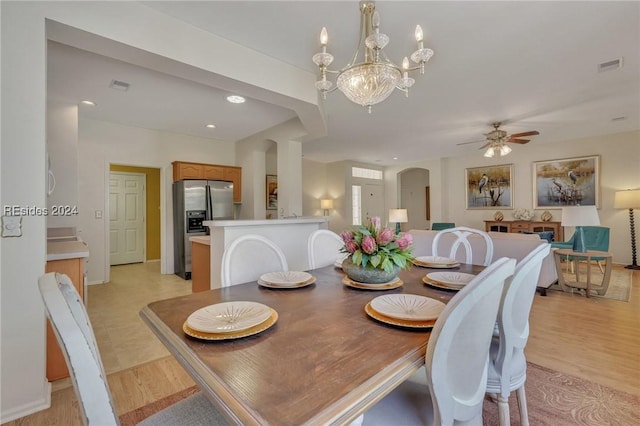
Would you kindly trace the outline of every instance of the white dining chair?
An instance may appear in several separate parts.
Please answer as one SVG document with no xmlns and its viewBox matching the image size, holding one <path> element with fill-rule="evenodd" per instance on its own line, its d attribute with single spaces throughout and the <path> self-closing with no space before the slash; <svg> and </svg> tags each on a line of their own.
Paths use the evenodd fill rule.
<svg viewBox="0 0 640 426">
<path fill-rule="evenodd" d="M 334 264 L 336 260 L 345 257 L 345 253 L 340 252 L 345 243 L 339 235 L 332 231 L 324 229 L 320 229 L 311 233 L 308 239 L 308 249 L 309 269 L 316 269 Z"/>
<path fill-rule="evenodd" d="M 287 261 L 283 252 L 274 242 L 263 236 L 255 234 L 249 234 L 240 237 L 233 241 L 225 250 L 222 257 L 221 278 L 222 287 L 225 287 L 258 280 L 261 275 L 268 272 L 287 271 L 288 267 Z"/>
<path fill-rule="evenodd" d="M 487 373 L 490 344 L 505 280 L 514 273 L 515 259 L 501 258 L 492 264 L 479 274 L 447 303 L 435 324 L 428 341 L 424 368 L 402 383 L 364 414 L 364 426 L 409 425 L 413 426 L 424 425 L 444 426 L 461 425 L 482 425 L 482 411 L 487 381 Z"/>
<path fill-rule="evenodd" d="M 506 282 L 498 314 L 498 336 L 494 336 L 490 349 L 490 354 L 488 370 L 487 393 L 497 395 L 499 414 L 499 421 L 501 426 L 510 425 L 510 418 L 508 400 L 511 393 L 515 390 L 520 414 L 520 425 L 529 426 L 525 389 L 527 363 L 524 351 L 528 338 L 529 330 L 529 315 L 535 294 L 536 286 L 541 269 L 543 260 L 550 252 L 550 244 L 541 244 L 517 264 L 514 275 Z"/>
<path fill-rule="evenodd" d="M 469 239 L 470 236 L 476 235 L 483 238 L 485 247 L 485 253 L 484 260 L 479 265 L 487 266 L 492 263 L 493 253 L 493 243 L 490 236 L 485 232 L 477 229 L 465 227 L 458 227 L 441 230 L 434 237 L 432 244 L 432 256 L 443 256 L 455 259 L 458 251 L 461 246 L 465 249 L 465 263 L 469 264 L 473 264 L 473 249 Z M 450 253 L 444 253 L 444 247 L 451 243 Z M 442 238 L 447 239 L 447 244 L 442 244 L 445 242 Z"/>
<path fill-rule="evenodd" d="M 68 366 L 70 376 L 80 408 L 83 424 L 96 426 L 119 425 L 119 420 L 112 399 L 106 376 L 88 315 L 78 293 L 67 275 L 52 272 L 44 275 L 39 279 L 38 286 L 50 321 Z M 182 424 L 195 425 L 228 425 L 226 421 L 201 392 L 199 392 L 143 420 L 139 425 L 162 425 L 173 426 Z"/>
</svg>

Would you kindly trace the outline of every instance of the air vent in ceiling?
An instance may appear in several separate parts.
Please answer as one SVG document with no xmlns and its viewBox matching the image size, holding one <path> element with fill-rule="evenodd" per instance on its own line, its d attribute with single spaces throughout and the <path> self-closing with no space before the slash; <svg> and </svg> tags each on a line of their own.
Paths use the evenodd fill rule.
<svg viewBox="0 0 640 426">
<path fill-rule="evenodd" d="M 602 72 L 609 71 L 623 67 L 622 66 L 622 58 L 617 59 L 598 64 L 598 72 Z"/>
<path fill-rule="evenodd" d="M 109 87 L 113 89 L 122 91 L 126 91 L 130 88 L 130 84 L 125 82 L 116 80 L 112 80 L 109 86 Z"/>
</svg>

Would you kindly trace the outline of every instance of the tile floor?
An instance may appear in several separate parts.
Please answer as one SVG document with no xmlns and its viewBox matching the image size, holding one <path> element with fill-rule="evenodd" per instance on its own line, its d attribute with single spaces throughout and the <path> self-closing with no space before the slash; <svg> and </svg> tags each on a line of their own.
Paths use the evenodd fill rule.
<svg viewBox="0 0 640 426">
<path fill-rule="evenodd" d="M 110 283 L 89 286 L 88 310 L 103 363 L 107 374 L 122 370 L 167 356 L 168 352 L 139 316 L 139 312 L 144 306 L 154 301 L 184 295 L 191 293 L 191 281 L 184 280 L 176 275 L 161 275 L 159 262 L 112 266 Z"/>
</svg>

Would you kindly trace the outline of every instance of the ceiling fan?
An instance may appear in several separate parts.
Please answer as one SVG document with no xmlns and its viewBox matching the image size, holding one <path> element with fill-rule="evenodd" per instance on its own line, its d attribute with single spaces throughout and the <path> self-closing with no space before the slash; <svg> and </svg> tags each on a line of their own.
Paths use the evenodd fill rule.
<svg viewBox="0 0 640 426">
<path fill-rule="evenodd" d="M 496 153 L 501 156 L 506 155 L 511 152 L 511 148 L 506 145 L 506 143 L 526 144 L 531 140 L 523 137 L 539 135 L 539 131 L 530 131 L 519 133 L 509 134 L 505 131 L 500 129 L 502 123 L 496 122 L 491 125 L 495 128 L 484 136 L 486 136 L 485 144 L 478 149 L 488 148 L 484 155 L 487 157 L 493 157 Z M 463 145 L 481 142 L 479 141 L 475 141 L 473 142 L 461 143 L 457 145 Z"/>
</svg>

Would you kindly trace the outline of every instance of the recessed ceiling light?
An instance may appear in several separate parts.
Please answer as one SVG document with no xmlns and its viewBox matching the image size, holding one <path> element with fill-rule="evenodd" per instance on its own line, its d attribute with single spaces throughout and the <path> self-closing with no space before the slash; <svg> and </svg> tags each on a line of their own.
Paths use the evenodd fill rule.
<svg viewBox="0 0 640 426">
<path fill-rule="evenodd" d="M 98 105 L 94 102 L 89 100 L 83 100 L 82 99 L 81 104 L 84 104 L 90 106 L 94 106 Z"/>
<path fill-rule="evenodd" d="M 226 98 L 228 102 L 238 104 L 243 103 L 245 102 L 245 98 L 241 96 L 237 95 L 229 95 L 231 96 L 227 96 Z"/>
<path fill-rule="evenodd" d="M 216 127 L 214 124 L 207 124 L 206 127 L 208 128 L 212 128 L 212 129 Z"/>
<path fill-rule="evenodd" d="M 400 158 L 396 157 L 393 157 L 393 160 L 397 160 Z"/>
</svg>

